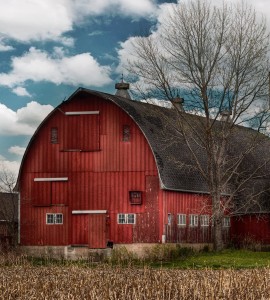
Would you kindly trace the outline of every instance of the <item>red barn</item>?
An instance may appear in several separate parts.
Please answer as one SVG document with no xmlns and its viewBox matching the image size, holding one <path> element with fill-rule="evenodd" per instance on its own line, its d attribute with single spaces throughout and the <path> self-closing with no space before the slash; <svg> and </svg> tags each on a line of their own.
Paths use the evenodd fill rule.
<svg viewBox="0 0 270 300">
<path fill-rule="evenodd" d="M 122 83 L 117 85 L 118 91 L 116 96 L 80 88 L 68 99 L 55 108 L 37 129 L 28 146 L 22 162 L 18 182 L 20 194 L 20 244 L 24 246 L 58 246 L 66 249 L 73 246 L 89 248 L 105 248 L 116 244 L 176 242 L 181 243 L 211 243 L 211 207 L 206 184 L 195 170 L 184 170 L 176 165 L 180 158 L 188 162 L 192 159 L 183 145 L 176 142 L 174 126 L 168 126 L 168 119 L 174 120 L 176 116 L 174 110 L 132 100 L 128 97 L 127 84 Z M 228 239 L 230 230 L 230 220 L 227 216 L 224 220 L 224 234 Z"/>
</svg>

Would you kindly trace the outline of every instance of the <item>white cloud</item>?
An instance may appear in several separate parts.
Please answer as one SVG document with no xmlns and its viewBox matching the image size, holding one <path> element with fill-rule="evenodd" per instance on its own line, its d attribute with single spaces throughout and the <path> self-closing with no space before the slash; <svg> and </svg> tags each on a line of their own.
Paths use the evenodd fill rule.
<svg viewBox="0 0 270 300">
<path fill-rule="evenodd" d="M 9 153 L 15 154 L 19 156 L 23 156 L 26 149 L 25 147 L 15 146 L 13 146 L 8 149 Z"/>
<path fill-rule="evenodd" d="M 126 41 L 122 42 L 119 43 L 118 56 L 119 60 L 119 64 L 116 70 L 118 73 L 122 73 L 126 68 L 129 62 L 133 62 L 137 60 L 137 58 L 136 57 L 131 55 L 131 53 L 134 53 L 134 48 L 133 44 L 137 45 L 136 44 L 137 39 L 143 39 L 143 37 L 141 36 L 130 36 Z M 159 5 L 159 7 L 157 11 L 156 10 L 157 23 L 150 34 L 151 38 L 157 43 L 160 39 L 160 35 L 165 34 L 163 27 L 163 24 L 172 12 L 173 8 L 173 7 L 177 5 L 173 3 L 164 3 L 166 4 Z M 162 45 L 160 48 L 163 49 Z"/>
<path fill-rule="evenodd" d="M 31 96 L 25 88 L 23 87 L 18 86 L 18 87 L 15 88 L 11 91 L 14 93 L 19 96 L 24 96 L 31 97 Z"/>
<path fill-rule="evenodd" d="M 23 42 L 35 41 L 52 40 L 61 42 L 67 45 L 72 45 L 73 40 L 69 37 L 63 35 L 72 30 L 75 24 L 82 21 L 87 20 L 91 17 L 108 14 L 124 16 L 137 17 L 150 15 L 156 10 L 155 0 L 87 0 L 56 0 L 23 0 L 0 0 L 0 36 L 5 37 Z"/>
<path fill-rule="evenodd" d="M 13 50 L 15 49 L 11 46 L 9 45 L 5 45 L 0 39 L 0 52 L 4 52 Z"/>
<path fill-rule="evenodd" d="M 51 105 L 42 105 L 37 102 L 33 101 L 32 101 L 28 103 L 26 107 L 23 107 L 17 110 L 16 114 L 17 118 L 17 122 L 21 124 L 27 124 L 35 128 L 39 125 L 42 120 L 54 109 Z"/>
<path fill-rule="evenodd" d="M 64 35 L 73 30 L 74 26 L 83 21 L 89 20 L 89 18 L 107 14 L 135 18 L 141 17 L 156 16 L 158 7 L 155 0 L 71 0 L 23 0 L 0 0 L 0 38 L 3 37 L 17 40 L 23 42 L 51 40 L 58 41 L 67 46 L 73 46 L 74 40 L 70 37 Z M 255 8 L 259 13 L 263 13 L 266 16 L 270 14 L 270 5 L 269 0 L 248 0 Z M 0 51 L 5 51 L 12 50 L 12 46 L 7 46 L 0 44 Z M 234 0 L 225 0 L 228 2 Z"/>
<path fill-rule="evenodd" d="M 93 31 L 88 34 L 88 36 L 92 37 L 95 36 L 102 35 L 103 33 L 103 31 L 99 30 L 95 30 L 97 31 Z"/>
<path fill-rule="evenodd" d="M 3 174 L 7 177 L 8 183 L 15 185 L 16 181 L 16 178 L 18 174 L 20 166 L 20 162 L 18 161 L 10 161 L 0 157 L 0 173 L 5 173 Z M 5 191 L 10 192 L 10 188 L 5 184 L 1 182 L 0 185 L 0 189 L 4 190 Z"/>
<path fill-rule="evenodd" d="M 86 1 L 82 0 L 80 1 L 74 1 L 74 8 L 75 18 L 80 19 L 84 16 L 89 16 L 109 14 L 124 16 L 138 17 L 152 15 L 155 11 L 157 7 L 154 0 L 135 0 L 137 1 L 131 0 L 90 0 Z"/>
<path fill-rule="evenodd" d="M 21 108 L 16 111 L 12 110 L 5 105 L 0 103 L 0 135 L 32 135 L 37 127 L 46 116 L 52 111 L 53 107 L 50 105 L 42 105 L 34 101 L 28 103 L 26 107 Z"/>
<path fill-rule="evenodd" d="M 52 55 L 44 51 L 31 47 L 29 51 L 20 57 L 12 57 L 12 70 L 8 73 L 0 73 L 0 85 L 12 87 L 20 85 L 27 80 L 30 80 L 35 82 L 46 81 L 58 84 L 64 83 L 74 85 L 96 86 L 99 87 L 112 82 L 109 76 L 111 71 L 109 67 L 100 65 L 93 57 L 90 53 L 84 53 L 71 56 L 65 56 L 64 50 L 61 48 L 55 48 Z"/>
<path fill-rule="evenodd" d="M 0 0 L 0 32 L 5 36 L 19 41 L 26 42 L 33 40 L 47 40 L 45 39 L 59 40 L 62 34 L 72 29 L 72 21 L 70 9 L 70 5 L 71 1 L 61 0 L 56 1 L 54 0 L 27 0 L 23 1 L 17 0 L 8 0 L 10 1 Z"/>
</svg>

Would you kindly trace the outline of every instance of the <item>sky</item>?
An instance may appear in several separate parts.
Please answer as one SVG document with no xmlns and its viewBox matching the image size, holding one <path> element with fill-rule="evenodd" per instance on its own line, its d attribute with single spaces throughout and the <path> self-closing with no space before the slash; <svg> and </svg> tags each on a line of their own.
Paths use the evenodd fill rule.
<svg viewBox="0 0 270 300">
<path fill-rule="evenodd" d="M 114 84 L 120 81 L 121 73 L 126 71 L 121 68 L 122 61 L 126 59 L 127 48 L 133 37 L 157 30 L 162 17 L 178 0 L 55 0 L 0 0 L 0 163 L 13 173 L 18 172 L 22 157 L 29 141 L 38 126 L 51 110 L 67 98 L 79 87 L 83 87 L 114 94 Z M 270 0 L 249 0 L 258 12 L 270 16 Z"/>
</svg>

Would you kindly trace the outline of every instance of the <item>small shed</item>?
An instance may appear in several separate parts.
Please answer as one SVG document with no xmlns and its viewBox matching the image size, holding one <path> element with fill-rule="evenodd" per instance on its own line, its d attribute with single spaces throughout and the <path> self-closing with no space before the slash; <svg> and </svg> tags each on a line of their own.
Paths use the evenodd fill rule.
<svg viewBox="0 0 270 300">
<path fill-rule="evenodd" d="M 18 227 L 18 193 L 14 193 L 0 192 L 0 248 L 5 248 L 13 245 L 17 243 Z"/>
</svg>

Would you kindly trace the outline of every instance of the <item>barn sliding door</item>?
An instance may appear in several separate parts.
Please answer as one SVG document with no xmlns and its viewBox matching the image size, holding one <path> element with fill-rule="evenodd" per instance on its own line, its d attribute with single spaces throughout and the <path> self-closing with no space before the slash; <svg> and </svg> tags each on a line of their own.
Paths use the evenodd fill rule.
<svg viewBox="0 0 270 300">
<path fill-rule="evenodd" d="M 102 248 L 106 248 L 106 214 L 89 214 L 89 229 L 88 242 L 89 248 L 95 249 Z"/>
<path fill-rule="evenodd" d="M 107 210 L 72 210 L 72 245 L 88 246 L 89 248 L 94 249 L 106 248 L 107 244 L 106 224 L 106 220 Z"/>
</svg>

